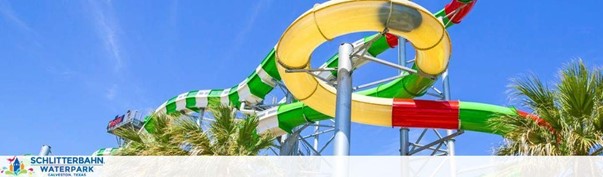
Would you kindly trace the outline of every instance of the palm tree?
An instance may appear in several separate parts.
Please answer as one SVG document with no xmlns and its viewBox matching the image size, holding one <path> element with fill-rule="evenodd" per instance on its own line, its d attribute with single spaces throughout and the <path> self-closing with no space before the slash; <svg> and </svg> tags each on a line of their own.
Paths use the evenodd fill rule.
<svg viewBox="0 0 603 177">
<path fill-rule="evenodd" d="M 215 119 L 206 130 L 196 123 L 191 117 L 179 114 L 168 115 L 162 114 L 157 114 L 151 115 L 154 123 L 149 132 L 144 131 L 140 132 L 132 129 L 121 129 L 116 131 L 117 135 L 127 140 L 126 145 L 119 150 L 117 155 L 135 155 L 152 156 L 175 155 L 257 155 L 261 150 L 273 146 L 274 137 L 268 133 L 259 135 L 255 131 L 258 124 L 258 118 L 254 115 L 249 115 L 242 118 L 237 118 L 237 114 L 231 107 L 223 106 L 218 106 L 209 109 Z"/>
<path fill-rule="evenodd" d="M 517 115 L 504 115 L 490 119 L 489 122 L 493 129 L 499 130 L 505 139 L 505 143 L 495 151 L 499 155 L 603 155 L 603 75 L 602 70 L 597 68 L 589 70 L 582 61 L 578 60 L 566 65 L 560 72 L 559 81 L 552 88 L 533 75 L 513 80 L 511 86 L 511 96 L 519 101 L 521 107 L 527 108 L 540 118 L 533 116 L 524 117 Z"/>
</svg>

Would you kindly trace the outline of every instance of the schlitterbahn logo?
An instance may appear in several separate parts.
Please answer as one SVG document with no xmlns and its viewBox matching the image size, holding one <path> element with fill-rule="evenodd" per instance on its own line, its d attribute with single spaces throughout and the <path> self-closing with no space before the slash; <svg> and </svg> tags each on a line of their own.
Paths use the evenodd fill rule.
<svg viewBox="0 0 603 177">
<path fill-rule="evenodd" d="M 87 176 L 88 173 L 94 173 L 94 166 L 101 166 L 105 163 L 103 157 L 32 157 L 30 158 L 32 166 L 39 166 L 41 172 L 49 176 Z"/>
<path fill-rule="evenodd" d="M 8 161 L 0 160 L 0 177 L 30 177 L 34 176 L 55 177 L 71 177 L 94 176 L 95 167 L 103 166 L 105 162 L 103 157 L 69 156 L 25 156 L 1 157 L 0 155 L 0 159 L 5 159 Z"/>
<path fill-rule="evenodd" d="M 1 171 L 0 169 L 0 174 L 4 174 L 8 176 L 21 176 L 23 175 L 28 176 L 32 176 L 34 172 L 33 168 L 28 168 L 26 169 L 25 163 L 21 161 L 15 156 L 14 157 L 5 159 L 9 161 L 9 166 L 7 167 L 2 167 Z"/>
</svg>

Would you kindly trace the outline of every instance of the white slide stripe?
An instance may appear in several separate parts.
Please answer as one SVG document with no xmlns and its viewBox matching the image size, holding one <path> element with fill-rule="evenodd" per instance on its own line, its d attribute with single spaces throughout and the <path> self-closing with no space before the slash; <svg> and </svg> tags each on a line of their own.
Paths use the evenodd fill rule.
<svg viewBox="0 0 603 177">
<path fill-rule="evenodd" d="M 167 113 L 166 104 L 167 106 L 167 101 L 165 102 L 155 110 L 155 113 L 160 113 L 165 114 Z"/>
<path fill-rule="evenodd" d="M 261 79 L 263 83 L 264 83 L 271 86 L 272 87 L 274 87 L 276 83 L 275 83 L 273 78 L 265 71 L 260 67 L 259 66 L 256 70 L 256 72 Z"/>
<path fill-rule="evenodd" d="M 274 107 L 267 110 L 261 112 L 257 115 L 259 118 L 259 123 L 257 129 L 256 127 L 256 131 L 260 134 L 264 133 L 268 133 L 268 132 L 275 136 L 286 134 L 286 132 L 279 128 L 278 116 L 277 113 L 278 107 Z"/>
<path fill-rule="evenodd" d="M 246 84 L 241 83 L 237 88 L 238 90 L 237 92 L 239 96 L 239 100 L 245 101 L 251 104 L 256 104 L 261 102 L 262 100 L 263 99 L 256 96 L 251 93 L 248 85 Z"/>
<path fill-rule="evenodd" d="M 203 108 L 203 109 L 207 107 L 208 105 L 208 96 L 211 90 L 200 90 L 195 97 L 196 101 L 196 105 L 194 105 L 198 108 Z"/>
<path fill-rule="evenodd" d="M 229 105 L 230 103 L 229 97 L 228 96 L 231 89 L 229 88 L 224 90 L 223 90 L 220 96 L 220 100 L 222 105 Z"/>
<path fill-rule="evenodd" d="M 188 93 L 188 92 L 184 93 L 183 93 L 177 96 L 177 98 L 175 100 L 176 106 L 176 110 L 184 110 L 186 107 L 186 97 Z"/>
</svg>

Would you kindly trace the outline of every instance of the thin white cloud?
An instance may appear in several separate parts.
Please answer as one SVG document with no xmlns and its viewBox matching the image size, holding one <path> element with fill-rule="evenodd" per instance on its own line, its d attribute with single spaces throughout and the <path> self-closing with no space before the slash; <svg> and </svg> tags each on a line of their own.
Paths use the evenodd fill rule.
<svg viewBox="0 0 603 177">
<path fill-rule="evenodd" d="M 46 71 L 51 74 L 57 76 L 58 76 L 64 79 L 70 79 L 78 75 L 79 75 L 79 73 L 68 67 L 66 67 L 62 65 L 50 65 L 46 67 Z"/>
<path fill-rule="evenodd" d="M 5 19 L 9 24 L 13 24 L 16 28 L 21 30 L 22 33 L 26 35 L 24 39 L 29 43 L 28 46 L 38 47 L 42 47 L 42 44 L 37 40 L 39 37 L 36 31 L 28 25 L 25 21 L 21 19 L 18 15 L 13 9 L 9 2 L 5 0 L 0 0 L 0 20 Z M 36 52 L 34 51 L 38 51 L 34 49 L 27 49 Z"/>
<path fill-rule="evenodd" d="M 118 73 L 124 66 L 124 60 L 120 44 L 119 34 L 120 28 L 116 17 L 115 16 L 113 8 L 111 1 L 99 1 L 89 0 L 87 4 L 88 4 L 90 8 L 90 12 L 92 13 L 99 37 L 103 40 L 105 48 L 113 60 L 113 70 Z"/>
<path fill-rule="evenodd" d="M 85 13 L 90 13 L 97 32 L 98 37 L 103 41 L 103 45 L 109 57 L 112 71 L 114 76 L 110 77 L 107 84 L 102 84 L 109 86 L 104 91 L 105 100 L 113 101 L 119 97 L 119 89 L 118 85 L 122 85 L 125 78 L 125 70 L 124 70 L 126 58 L 123 51 L 120 41 L 120 34 L 121 30 L 118 19 L 115 14 L 112 2 L 109 0 L 100 1 L 90 0 L 85 3 L 86 9 L 90 9 Z"/>
<path fill-rule="evenodd" d="M 178 23 L 178 17 L 179 19 L 178 13 L 180 4 L 178 0 L 173 0 L 170 6 L 169 13 L 169 20 L 170 26 L 175 27 L 177 27 Z"/>
<path fill-rule="evenodd" d="M 272 2 L 272 0 L 259 0 L 253 8 L 252 6 L 252 11 L 247 20 L 245 24 L 240 30 L 235 37 L 233 43 L 232 47 L 231 48 L 235 51 L 228 52 L 228 53 L 223 61 L 228 61 L 232 59 L 232 55 L 238 52 L 239 48 L 240 48 L 247 38 L 249 32 L 255 27 L 255 23 L 261 12 L 270 6 Z"/>
<path fill-rule="evenodd" d="M 30 26 L 18 17 L 16 13 L 13 10 L 11 6 L 8 2 L 4 0 L 0 0 L 0 15 L 2 15 L 2 17 L 18 26 L 20 28 L 29 32 L 33 32 L 32 28 L 30 28 Z"/>
<path fill-rule="evenodd" d="M 251 29 L 255 26 L 255 22 L 257 19 L 259 15 L 264 9 L 269 7 L 272 2 L 271 0 L 262 0 L 256 4 L 253 8 L 253 10 L 247 21 L 245 25 L 239 32 L 235 38 L 235 49 L 240 47 L 239 46 L 243 43 L 247 36 L 247 35 Z"/>
<path fill-rule="evenodd" d="M 116 96 L 118 87 L 117 88 L 117 84 L 113 84 L 110 88 L 108 88 L 105 95 L 106 99 L 110 100 L 114 100 Z"/>
<path fill-rule="evenodd" d="M 99 78 L 89 78 L 88 80 L 95 89 L 101 88 L 99 95 L 103 97 L 111 103 L 110 107 L 116 111 L 126 108 L 130 109 L 144 103 L 148 103 L 147 96 L 144 96 L 145 90 L 136 84 L 137 80 L 129 76 L 128 63 L 128 53 L 122 42 L 122 29 L 117 15 L 113 6 L 112 0 L 89 0 L 84 3 L 84 13 L 89 14 L 92 22 L 96 29 L 96 33 L 103 43 L 103 46 L 107 53 L 108 59 L 112 73 L 105 74 Z"/>
</svg>

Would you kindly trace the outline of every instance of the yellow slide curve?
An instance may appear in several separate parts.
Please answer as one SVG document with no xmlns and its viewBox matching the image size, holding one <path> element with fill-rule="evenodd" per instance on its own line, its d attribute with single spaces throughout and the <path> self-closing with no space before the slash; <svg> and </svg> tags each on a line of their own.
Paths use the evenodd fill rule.
<svg viewBox="0 0 603 177">
<path fill-rule="evenodd" d="M 416 65 L 419 73 L 436 77 L 447 69 L 451 47 L 449 36 L 443 24 L 427 10 L 413 2 L 401 0 L 336 0 L 321 4 L 306 12 L 292 23 L 283 34 L 276 47 L 276 54 L 279 72 L 285 84 L 291 93 L 299 100 L 316 110 L 331 117 L 335 116 L 336 89 L 306 72 L 287 73 L 285 69 L 310 69 L 311 54 L 319 45 L 336 37 L 351 33 L 371 31 L 381 32 L 385 30 L 389 33 L 406 38 L 414 47 L 416 51 Z M 391 126 L 393 98 L 379 98 L 353 94 L 352 99 L 352 121 L 360 123 L 383 126 Z"/>
</svg>

